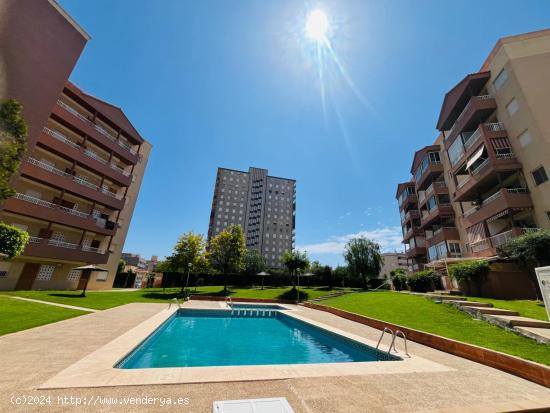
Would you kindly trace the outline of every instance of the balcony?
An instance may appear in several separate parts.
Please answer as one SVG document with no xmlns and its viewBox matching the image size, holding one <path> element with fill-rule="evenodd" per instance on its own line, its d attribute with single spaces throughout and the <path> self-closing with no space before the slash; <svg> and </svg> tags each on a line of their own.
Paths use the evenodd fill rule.
<svg viewBox="0 0 550 413">
<path fill-rule="evenodd" d="M 527 188 L 502 188 L 483 202 L 479 208 L 474 208 L 464 213 L 462 220 L 464 228 L 468 228 L 478 223 L 486 220 L 508 211 L 532 209 L 533 204 L 529 194 Z"/>
<path fill-rule="evenodd" d="M 446 149 L 453 143 L 457 136 L 469 127 L 475 127 L 476 123 L 484 122 L 497 108 L 496 102 L 493 95 L 483 95 L 479 96 L 472 96 L 454 123 L 446 138 Z"/>
<path fill-rule="evenodd" d="M 21 169 L 21 174 L 33 179 L 55 187 L 59 189 L 64 189 L 74 194 L 107 206 L 113 209 L 120 210 L 124 207 L 124 201 L 123 197 L 108 190 L 100 187 L 81 178 L 73 175 L 51 166 L 34 158 L 28 158 Z"/>
<path fill-rule="evenodd" d="M 425 256 L 426 254 L 426 247 L 424 246 L 416 246 L 405 251 L 405 254 L 408 259 L 411 258 L 418 256 Z"/>
<path fill-rule="evenodd" d="M 418 210 L 411 210 L 407 212 L 402 220 L 402 224 L 404 224 L 408 222 L 412 222 L 412 220 L 421 218 L 420 217 L 420 214 Z"/>
<path fill-rule="evenodd" d="M 77 263 L 102 264 L 107 263 L 109 254 L 102 249 L 83 246 L 76 244 L 50 239 L 35 237 L 30 237 L 29 242 L 25 248 L 23 255 L 33 257 L 50 258 L 55 257 L 55 259 L 69 261 Z"/>
<path fill-rule="evenodd" d="M 133 164 L 138 163 L 139 157 L 136 150 L 118 139 L 103 128 L 96 124 L 76 110 L 59 99 L 56 105 L 51 112 L 66 122 L 76 127 L 94 140 L 101 146 L 116 153 L 120 157 Z"/>
<path fill-rule="evenodd" d="M 400 208 L 401 210 L 405 208 L 407 205 L 411 204 L 415 205 L 418 203 L 418 199 L 416 194 L 409 194 L 404 198 L 403 199 L 401 205 L 400 203 Z"/>
<path fill-rule="evenodd" d="M 447 240 L 460 240 L 460 236 L 456 227 L 441 227 L 429 234 L 429 232 L 426 233 L 426 245 L 428 248 L 432 246 L 440 243 Z"/>
<path fill-rule="evenodd" d="M 455 174 L 455 176 L 462 176 L 461 181 L 458 182 L 456 189 L 452 197 L 454 202 L 476 201 L 480 193 L 485 192 L 498 185 L 499 180 L 498 176 L 500 175 L 501 181 L 523 167 L 516 158 L 514 153 L 510 149 L 506 152 L 499 152 L 495 146 L 491 145 L 486 145 L 485 149 L 488 155 L 486 159 L 467 174 L 459 175 Z M 480 146 L 477 150 L 481 150 Z"/>
<path fill-rule="evenodd" d="M 4 206 L 5 210 L 22 215 L 81 229 L 88 231 L 105 235 L 114 235 L 116 226 L 114 222 L 95 218 L 87 213 L 66 207 L 21 193 L 16 193 L 14 196 L 6 200 Z"/>
<path fill-rule="evenodd" d="M 442 163 L 439 161 L 435 161 L 431 160 L 428 164 L 425 170 L 422 171 L 422 174 L 416 182 L 416 187 L 417 191 L 421 190 L 425 190 L 432 182 L 436 178 L 440 176 L 444 171 Z"/>
<path fill-rule="evenodd" d="M 406 242 L 412 238 L 413 237 L 424 237 L 424 231 L 419 228 L 420 227 L 412 226 L 414 227 L 410 227 L 404 235 L 403 238 L 404 242 Z"/>
<path fill-rule="evenodd" d="M 53 152 L 67 159 L 73 160 L 99 174 L 105 176 L 123 186 L 130 186 L 132 179 L 130 172 L 126 171 L 105 159 L 89 148 L 85 148 L 79 144 L 74 142 L 64 135 L 55 130 L 45 127 L 39 138 L 39 142 Z"/>
<path fill-rule="evenodd" d="M 423 199 L 419 199 L 419 209 L 423 206 L 432 195 L 440 195 L 449 193 L 448 187 L 444 181 L 436 181 L 429 185 L 423 193 L 424 194 Z"/>
<path fill-rule="evenodd" d="M 431 224 L 435 221 L 440 219 L 454 216 L 454 209 L 450 203 L 442 203 L 440 204 L 436 204 L 432 210 L 428 211 L 423 211 L 421 219 L 421 224 L 420 228 L 424 228 Z"/>
<path fill-rule="evenodd" d="M 521 228 L 515 227 L 512 229 L 501 233 L 470 244 L 468 246 L 469 255 L 473 257 L 491 257 L 497 255 L 497 248 L 505 244 L 514 238 L 518 237 L 526 233 L 540 231 L 540 228 Z"/>
</svg>

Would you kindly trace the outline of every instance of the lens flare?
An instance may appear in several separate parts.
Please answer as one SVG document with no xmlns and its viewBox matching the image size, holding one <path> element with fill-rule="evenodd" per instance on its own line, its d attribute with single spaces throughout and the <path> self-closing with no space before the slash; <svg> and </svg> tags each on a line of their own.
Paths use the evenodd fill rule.
<svg viewBox="0 0 550 413">
<path fill-rule="evenodd" d="M 323 42 L 326 38 L 326 35 L 329 28 L 329 23 L 328 19 L 326 15 L 322 10 L 316 9 L 310 13 L 307 19 L 305 29 L 306 35 L 311 39 L 319 42 Z"/>
</svg>

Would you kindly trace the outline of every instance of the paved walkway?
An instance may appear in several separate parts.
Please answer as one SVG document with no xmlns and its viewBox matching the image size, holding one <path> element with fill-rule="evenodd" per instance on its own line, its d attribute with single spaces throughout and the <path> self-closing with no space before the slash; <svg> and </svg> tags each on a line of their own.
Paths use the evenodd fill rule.
<svg viewBox="0 0 550 413">
<path fill-rule="evenodd" d="M 409 373 L 307 378 L 262 381 L 140 386 L 125 386 L 79 389 L 35 390 L 43 383 L 64 369 L 166 308 L 166 304 L 134 303 L 82 316 L 0 337 L 0 411 L 21 412 L 95 411 L 106 412 L 162 412 L 211 413 L 214 400 L 274 397 L 286 397 L 296 413 L 455 412 L 488 412 L 511 411 L 520 409 L 550 407 L 550 390 L 509 374 L 414 343 L 409 343 L 410 353 L 444 365 L 452 370 L 434 373 Z M 136 397 L 189 397 L 189 406 L 134 405 L 114 404 L 102 405 L 99 400 L 95 406 L 59 406 L 58 401 L 65 396 L 85 399 Z M 325 312 L 304 308 L 304 315 L 312 319 L 376 341 L 380 335 L 379 331 Z M 10 401 L 13 395 L 51 396 L 51 406 L 13 406 Z M 219 303 L 192 301 L 184 306 L 201 307 L 220 307 Z M 238 332 L 245 340 L 246 333 Z"/>
<path fill-rule="evenodd" d="M 58 303 L 47 301 L 28 298 L 16 296 L 6 296 L 15 299 L 32 302 L 49 305 L 66 308 L 71 309 L 79 310 L 89 312 L 98 312 L 103 310 L 101 310 L 94 309 L 82 307 L 69 305 Z"/>
</svg>

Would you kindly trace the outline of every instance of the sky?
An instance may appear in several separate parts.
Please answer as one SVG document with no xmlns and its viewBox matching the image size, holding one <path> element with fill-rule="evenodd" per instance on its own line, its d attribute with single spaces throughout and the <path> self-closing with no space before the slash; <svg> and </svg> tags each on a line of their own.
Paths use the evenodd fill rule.
<svg viewBox="0 0 550 413">
<path fill-rule="evenodd" d="M 91 37 L 70 78 L 87 92 L 121 107 L 143 137 L 152 143 L 153 147 L 124 249 L 145 256 L 169 256 L 178 237 L 188 231 L 207 233 L 217 167 L 246 170 L 251 166 L 266 168 L 271 175 L 297 179 L 296 247 L 307 250 L 310 258 L 331 265 L 343 264 L 343 245 L 354 236 L 364 235 L 380 243 L 384 251 L 402 250 L 400 222 L 395 195 L 397 183 L 408 180 L 414 151 L 433 142 L 437 136 L 435 126 L 444 94 L 469 73 L 477 72 L 499 37 L 550 28 L 550 0 L 439 1 L 356 0 L 318 1 L 280 0 L 87 0 L 58 0 Z M 326 41 L 318 42 L 305 34 L 306 17 L 314 10 L 322 10 L 329 20 Z"/>
</svg>

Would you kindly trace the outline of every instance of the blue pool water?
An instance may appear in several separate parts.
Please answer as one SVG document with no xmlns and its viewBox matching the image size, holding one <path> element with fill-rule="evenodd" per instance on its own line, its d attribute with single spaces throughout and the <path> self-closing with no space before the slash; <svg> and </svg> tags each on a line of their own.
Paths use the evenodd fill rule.
<svg viewBox="0 0 550 413">
<path fill-rule="evenodd" d="M 171 367 L 213 366 L 324 363 L 401 360 L 398 357 L 377 351 L 376 349 L 300 321 L 279 312 L 274 311 L 271 316 L 251 317 L 232 317 L 230 311 L 218 310 L 190 310 L 182 309 L 170 318 L 115 367 L 129 369 Z"/>
</svg>

